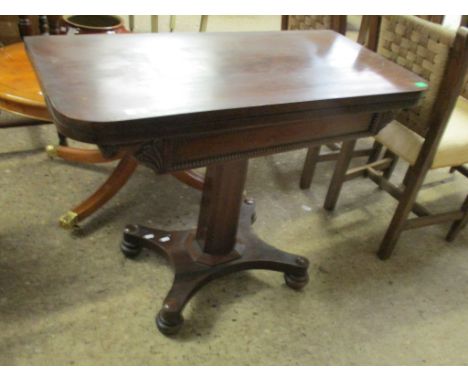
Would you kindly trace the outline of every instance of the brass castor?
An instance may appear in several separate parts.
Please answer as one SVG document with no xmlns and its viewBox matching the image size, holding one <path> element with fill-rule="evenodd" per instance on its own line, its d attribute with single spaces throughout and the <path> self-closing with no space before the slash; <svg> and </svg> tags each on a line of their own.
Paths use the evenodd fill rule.
<svg viewBox="0 0 468 382">
<path fill-rule="evenodd" d="M 63 228 L 68 229 L 73 229 L 78 227 L 78 214 L 72 211 L 68 211 L 68 212 L 61 217 L 60 217 L 59 221 L 59 225 Z"/>
<path fill-rule="evenodd" d="M 51 145 L 47 145 L 45 149 L 46 153 L 47 153 L 48 157 L 52 159 L 58 157 L 58 150 L 57 146 Z"/>
</svg>

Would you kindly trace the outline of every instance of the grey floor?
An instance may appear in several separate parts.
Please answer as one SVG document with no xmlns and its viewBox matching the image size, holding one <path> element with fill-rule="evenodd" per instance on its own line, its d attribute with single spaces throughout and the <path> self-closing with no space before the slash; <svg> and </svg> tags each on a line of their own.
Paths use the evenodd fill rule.
<svg viewBox="0 0 468 382">
<path fill-rule="evenodd" d="M 256 199 L 258 216 L 254 229 L 261 238 L 278 247 L 307 257 L 311 261 L 310 282 L 301 293 L 285 287 L 282 274 L 266 271 L 250 271 L 227 276 L 204 287 L 185 308 L 185 324 L 177 338 L 166 338 L 155 329 L 154 317 L 172 281 L 172 272 L 164 258 L 146 252 L 136 261 L 126 260 L 117 248 L 125 223 L 140 223 L 181 230 L 196 224 L 200 194 L 168 176 L 157 176 L 142 166 L 122 191 L 98 213 L 83 224 L 81 230 L 71 233 L 58 227 L 57 218 L 96 188 L 110 172 L 113 165 L 75 165 L 47 158 L 41 147 L 56 140 L 53 126 L 0 129 L 0 365 L 48 364 L 253 365 L 319 365 L 468 364 L 468 231 L 464 231 L 454 244 L 443 241 L 448 224 L 405 232 L 392 258 L 385 262 L 378 260 L 375 253 L 396 205 L 395 201 L 368 180 L 358 179 L 346 184 L 336 212 L 327 214 L 321 207 L 334 164 L 321 163 L 311 191 L 299 191 L 298 182 L 305 150 L 251 160 L 246 192 Z M 457 208 L 466 195 L 466 179 L 442 170 L 431 172 L 420 199 L 436 211 Z M 401 164 L 397 167 L 396 179 L 401 178 L 405 167 Z"/>
</svg>

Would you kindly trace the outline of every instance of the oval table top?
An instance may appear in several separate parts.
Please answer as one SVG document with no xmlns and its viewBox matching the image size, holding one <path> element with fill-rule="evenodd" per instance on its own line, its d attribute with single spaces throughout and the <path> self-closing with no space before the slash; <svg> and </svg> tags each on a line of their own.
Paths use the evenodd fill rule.
<svg viewBox="0 0 468 382">
<path fill-rule="evenodd" d="M 16 43 L 4 47 L 0 47 L 0 108 L 20 115 L 35 119 L 50 121 L 51 119 L 47 110 L 46 104 L 38 81 L 34 70 L 28 57 L 23 43 Z"/>
</svg>

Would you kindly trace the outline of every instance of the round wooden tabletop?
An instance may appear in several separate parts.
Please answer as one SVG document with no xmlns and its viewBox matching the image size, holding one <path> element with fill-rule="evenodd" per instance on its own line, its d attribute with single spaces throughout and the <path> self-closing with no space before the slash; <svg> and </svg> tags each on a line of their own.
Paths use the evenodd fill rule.
<svg viewBox="0 0 468 382">
<path fill-rule="evenodd" d="M 27 117 L 47 121 L 51 121 L 40 86 L 32 66 L 28 57 L 23 43 L 17 43 L 8 46 L 0 47 L 0 108 L 7 111 Z"/>
</svg>

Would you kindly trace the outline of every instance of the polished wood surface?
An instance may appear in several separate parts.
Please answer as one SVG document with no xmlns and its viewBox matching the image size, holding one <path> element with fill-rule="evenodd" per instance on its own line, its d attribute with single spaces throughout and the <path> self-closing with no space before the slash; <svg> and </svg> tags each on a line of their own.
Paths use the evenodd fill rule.
<svg viewBox="0 0 468 382">
<path fill-rule="evenodd" d="M 284 272 L 284 279 L 286 284 L 293 289 L 299 290 L 306 285 L 309 279 L 307 271 L 310 262 L 305 258 L 293 255 L 275 248 L 258 238 L 251 227 L 255 216 L 255 207 L 252 200 L 248 199 L 243 202 L 239 213 L 240 217 L 238 223 L 238 243 L 236 251 L 227 256 L 213 256 L 204 254 L 196 243 L 194 230 L 175 231 L 167 231 L 139 225 L 130 225 L 126 227 L 122 244 L 123 252 L 130 258 L 135 257 L 142 248 L 146 248 L 166 256 L 174 269 L 174 283 L 164 300 L 162 307 L 156 317 L 156 324 L 161 332 L 168 335 L 177 333 L 180 329 L 184 319 L 181 313 L 185 306 L 196 291 L 212 280 L 231 273 L 252 269 L 261 269 L 280 272 Z M 215 265 L 206 265 L 212 262 L 214 257 Z M 210 261 L 206 262 L 207 257 L 211 257 Z"/>
<path fill-rule="evenodd" d="M 125 151 L 118 152 L 116 155 L 109 157 L 105 157 L 100 150 L 96 149 L 85 149 L 73 147 L 63 146 L 47 146 L 46 151 L 51 158 L 57 157 L 63 159 L 67 161 L 81 163 L 88 163 L 92 164 L 103 163 L 111 162 L 122 158 L 126 153 Z"/>
<path fill-rule="evenodd" d="M 378 110 L 385 109 L 390 101 L 417 98 L 420 90 L 415 84 L 420 78 L 332 31 L 288 31 L 282 32 L 179 34 L 159 34 L 97 35 L 73 37 L 50 37 L 36 36 L 25 39 L 29 54 L 36 68 L 41 74 L 41 83 L 48 97 L 55 121 L 63 133 L 75 139 L 97 144 L 124 143 L 143 140 L 156 135 L 160 137 L 193 132 L 197 125 L 199 130 L 218 129 L 229 126 L 233 119 L 275 115 L 276 120 L 290 118 L 291 114 L 314 110 L 340 109 L 346 106 Z"/>
<path fill-rule="evenodd" d="M 25 50 L 24 43 L 20 42 L 0 48 L 0 108 L 22 116 L 52 123 L 52 119 L 47 109 L 43 94 L 36 76 Z M 96 192 L 66 214 L 59 220 L 62 227 L 71 228 L 97 210 L 117 193 L 123 186 L 135 170 L 135 166 L 129 165 L 130 161 L 127 159 L 120 162 L 111 175 Z M 126 154 L 120 151 L 116 156 L 105 158 L 99 150 L 92 150 L 62 146 L 47 147 L 53 152 L 51 156 L 58 157 L 68 161 L 84 163 L 101 163 L 113 161 L 121 158 Z M 200 190 L 203 186 L 203 177 L 193 172 L 179 172 L 173 175 L 184 183 Z"/>
<path fill-rule="evenodd" d="M 254 217 L 253 201 L 242 201 L 249 158 L 308 146 L 312 143 L 348 140 L 377 133 L 398 109 L 413 106 L 421 97 L 420 78 L 333 32 L 293 32 L 88 36 L 77 38 L 32 38 L 27 41 L 28 50 L 48 98 L 48 105 L 54 120 L 65 134 L 89 142 L 97 143 L 104 152 L 110 153 L 127 146 L 138 161 L 151 167 L 158 173 L 208 166 L 197 229 L 181 231 L 164 231 L 131 224 L 125 229 L 121 249 L 128 258 L 135 258 L 144 246 L 168 255 L 175 271 L 174 282 L 156 319 L 159 331 L 172 335 L 182 327 L 182 309 L 200 287 L 219 276 L 244 269 L 266 269 L 283 272 L 286 284 L 295 290 L 304 287 L 308 280 L 308 259 L 267 246 L 248 228 Z"/>
<path fill-rule="evenodd" d="M 71 225 L 75 225 L 99 209 L 117 193 L 126 183 L 138 166 L 138 162 L 129 154 L 125 154 L 119 162 L 117 166 L 113 171 L 112 175 L 88 198 L 70 211 L 61 218 L 60 223 L 67 228 Z"/>
<path fill-rule="evenodd" d="M 46 121 L 52 121 L 47 111 L 45 101 L 36 76 L 25 50 L 23 43 L 16 43 L 11 45 L 0 47 L 0 107 L 11 112 L 28 117 Z"/>
</svg>

